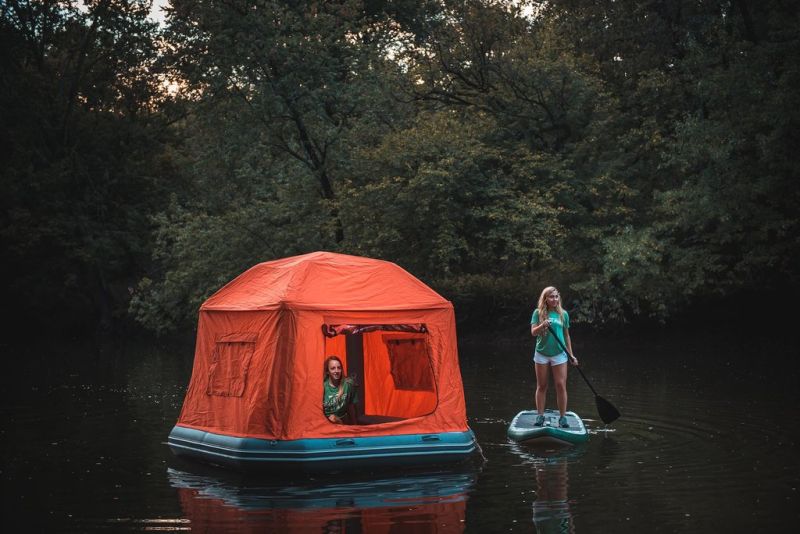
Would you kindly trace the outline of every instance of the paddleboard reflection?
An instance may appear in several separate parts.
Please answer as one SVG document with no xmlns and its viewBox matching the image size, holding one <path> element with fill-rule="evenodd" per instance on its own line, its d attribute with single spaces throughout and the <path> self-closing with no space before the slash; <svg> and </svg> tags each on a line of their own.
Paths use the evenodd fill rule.
<svg viewBox="0 0 800 534">
<path fill-rule="evenodd" d="M 171 486 L 177 489 L 181 507 L 193 531 L 214 532 L 367 532 L 386 533 L 409 530 L 428 532 L 464 532 L 467 496 L 475 482 L 476 473 L 468 472 L 432 472 L 410 473 L 394 477 L 379 475 L 372 479 L 345 475 L 317 480 L 287 481 L 254 481 L 227 479 L 212 475 L 192 473 L 170 468 L 167 473 Z"/>
</svg>

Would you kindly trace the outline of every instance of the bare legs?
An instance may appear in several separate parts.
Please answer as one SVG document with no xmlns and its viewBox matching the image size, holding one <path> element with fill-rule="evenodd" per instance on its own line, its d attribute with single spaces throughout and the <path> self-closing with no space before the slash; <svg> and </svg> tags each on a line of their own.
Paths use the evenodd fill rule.
<svg viewBox="0 0 800 534">
<path fill-rule="evenodd" d="M 535 363 L 536 381 L 536 388 L 535 399 L 537 412 L 542 416 L 544 413 L 549 378 L 548 371 L 549 365 Z"/>
<path fill-rule="evenodd" d="M 567 406 L 567 393 L 566 384 L 568 364 L 564 363 L 556 366 L 552 366 L 553 377 L 556 390 L 557 404 L 560 416 L 564 416 Z"/>
<path fill-rule="evenodd" d="M 567 371 L 568 366 L 566 363 L 560 365 L 552 366 L 552 371 L 556 392 L 557 404 L 559 412 L 562 417 L 565 414 L 567 406 L 567 391 L 566 387 Z M 550 365 L 535 363 L 536 381 L 537 384 L 535 396 L 536 408 L 539 414 L 544 414 L 549 377 L 548 369 Z"/>
</svg>

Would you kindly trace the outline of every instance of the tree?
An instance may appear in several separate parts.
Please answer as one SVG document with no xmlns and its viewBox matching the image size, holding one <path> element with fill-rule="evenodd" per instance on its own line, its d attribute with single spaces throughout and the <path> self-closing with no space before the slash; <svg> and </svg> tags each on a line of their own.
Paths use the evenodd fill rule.
<svg viewBox="0 0 800 534">
<path fill-rule="evenodd" d="M 0 107 L 3 111 L 0 142 L 3 164 L 2 246 L 6 253 L 3 276 L 9 283 L 5 302 L 11 302 L 15 320 L 27 312 L 56 316 L 72 323 L 89 316 L 87 323 L 109 324 L 112 314 L 126 308 L 127 288 L 148 258 L 150 224 L 146 213 L 159 205 L 159 156 L 164 138 L 163 124 L 156 112 L 160 91 L 153 71 L 156 57 L 156 26 L 148 20 L 150 1 L 141 0 L 96 0 L 84 2 L 82 10 L 72 1 L 44 1 L 8 0 L 0 9 L 0 37 L 4 51 L 1 62 Z"/>
<path fill-rule="evenodd" d="M 227 278 L 261 260 L 318 249 L 340 249 L 348 234 L 341 213 L 342 194 L 354 169 L 353 155 L 365 143 L 375 143 L 397 120 L 392 110 L 403 105 L 393 100 L 386 87 L 398 71 L 387 59 L 388 35 L 399 30 L 387 20 L 378 2 L 363 10 L 361 2 L 287 2 L 283 1 L 202 3 L 175 1 L 168 16 L 171 74 L 181 85 L 189 115 L 175 127 L 184 142 L 176 149 L 192 186 L 176 195 L 172 207 L 157 219 L 159 240 L 155 248 L 158 269 L 142 283 L 131 307 L 139 320 L 156 328 L 169 327 L 192 317 L 198 304 Z"/>
<path fill-rule="evenodd" d="M 638 314 L 665 319 L 692 301 L 730 296 L 757 285 L 767 291 L 797 288 L 797 246 L 794 210 L 798 196 L 791 184 L 798 167 L 788 155 L 794 143 L 797 120 L 796 94 L 789 89 L 797 80 L 797 7 L 779 2 L 752 3 L 745 1 L 715 3 L 635 1 L 577 3 L 561 2 L 549 14 L 561 36 L 573 35 L 574 52 L 591 56 L 619 105 L 608 130 L 610 142 L 588 160 L 597 173 L 609 175 L 630 189 L 629 201 L 634 214 L 618 220 L 599 235 L 586 235 L 596 243 L 596 268 L 586 270 L 588 276 L 572 287 L 584 295 L 581 317 L 598 322 L 627 319 Z"/>
</svg>

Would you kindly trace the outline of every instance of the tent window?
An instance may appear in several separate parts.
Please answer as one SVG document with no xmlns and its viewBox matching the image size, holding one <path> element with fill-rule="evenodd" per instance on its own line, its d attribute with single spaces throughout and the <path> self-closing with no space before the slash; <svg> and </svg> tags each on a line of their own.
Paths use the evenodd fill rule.
<svg viewBox="0 0 800 534">
<path fill-rule="evenodd" d="M 404 339 L 388 339 L 387 344 L 391 369 L 391 374 L 396 388 L 400 390 L 423 391 L 434 392 L 434 383 L 425 341 L 421 339 L 411 338 Z"/>
<path fill-rule="evenodd" d="M 241 397 L 244 393 L 247 375 L 251 359 L 254 352 L 257 334 L 251 333 L 239 333 L 224 336 L 217 340 L 212 356 L 212 360 L 209 370 L 209 378 L 207 390 L 207 395 Z"/>
</svg>

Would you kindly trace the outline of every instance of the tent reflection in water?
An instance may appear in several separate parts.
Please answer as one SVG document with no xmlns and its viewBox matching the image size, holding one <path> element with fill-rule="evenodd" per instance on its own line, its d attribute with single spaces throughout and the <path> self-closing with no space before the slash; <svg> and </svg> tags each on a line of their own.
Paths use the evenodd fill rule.
<svg viewBox="0 0 800 534">
<path fill-rule="evenodd" d="M 174 453 L 234 467 L 260 466 L 334 470 L 360 465 L 398 465 L 463 460 L 479 448 L 468 426 L 457 350 L 453 305 L 394 263 L 324 251 L 257 264 L 219 290 L 201 306 L 193 372 L 179 420 L 167 440 Z M 341 357 L 346 374 L 358 377 L 358 425 L 339 425 L 329 422 L 322 411 L 324 361 L 329 354 Z"/>
<path fill-rule="evenodd" d="M 177 490 L 183 512 L 193 531 L 208 532 L 368 532 L 372 533 L 413 532 L 464 532 L 467 496 L 474 485 L 475 475 L 468 472 L 449 472 L 438 470 L 430 473 L 414 472 L 387 478 L 372 477 L 368 480 L 344 481 L 337 477 L 334 482 L 307 481 L 300 484 L 233 482 L 168 468 L 169 483 Z"/>
</svg>

